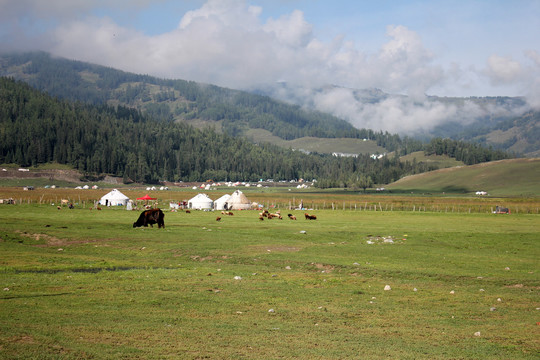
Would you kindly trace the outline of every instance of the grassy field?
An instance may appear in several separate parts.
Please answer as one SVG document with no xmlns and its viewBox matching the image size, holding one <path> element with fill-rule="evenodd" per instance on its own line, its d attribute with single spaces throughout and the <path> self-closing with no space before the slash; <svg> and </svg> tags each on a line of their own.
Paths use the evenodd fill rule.
<svg viewBox="0 0 540 360">
<path fill-rule="evenodd" d="M 417 151 L 400 157 L 401 162 L 408 161 L 412 162 L 415 159 L 418 163 L 423 162 L 429 164 L 437 165 L 440 168 L 445 168 L 458 166 L 462 166 L 465 164 L 461 161 L 458 161 L 446 155 L 432 155 L 426 156 L 423 151 Z"/>
<path fill-rule="evenodd" d="M 387 152 L 384 148 L 377 145 L 375 141 L 369 140 L 346 138 L 326 138 L 304 137 L 291 140 L 285 140 L 273 135 L 269 131 L 262 129 L 251 129 L 246 132 L 246 136 L 254 142 L 268 142 L 284 148 L 300 149 L 312 152 L 325 153 L 329 154 L 336 152 L 355 154 L 371 154 L 378 153 L 382 154 Z"/>
<path fill-rule="evenodd" d="M 396 191 L 427 191 L 438 192 L 443 191 L 452 192 L 473 193 L 477 191 L 486 191 L 493 195 L 500 196 L 540 196 L 540 158 L 527 158 L 525 159 L 515 159 L 496 161 L 469 166 L 455 167 L 430 172 L 406 177 L 386 186 L 390 189 Z"/>
<path fill-rule="evenodd" d="M 160 359 L 171 358 L 194 359 L 361 359 L 537 359 L 540 354 L 539 243 L 540 216 L 535 214 L 498 215 L 486 213 L 447 212 L 316 210 L 317 221 L 303 220 L 301 211 L 291 211 L 299 220 L 259 220 L 257 211 L 236 211 L 233 217 L 199 210 L 191 213 L 166 211 L 165 229 L 131 227 L 139 213 L 109 208 L 100 211 L 83 208 L 57 210 L 55 206 L 34 204 L 0 205 L 0 359 Z"/>
</svg>

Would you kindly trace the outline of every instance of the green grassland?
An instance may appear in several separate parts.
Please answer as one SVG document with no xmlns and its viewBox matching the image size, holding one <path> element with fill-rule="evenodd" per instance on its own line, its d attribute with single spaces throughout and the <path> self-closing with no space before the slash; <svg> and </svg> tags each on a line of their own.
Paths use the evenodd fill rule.
<svg viewBox="0 0 540 360">
<path fill-rule="evenodd" d="M 433 171 L 403 178 L 398 181 L 387 186 L 387 188 L 396 191 L 409 191 L 452 192 L 473 193 L 477 191 L 486 191 L 492 195 L 503 196 L 515 195 L 520 196 L 540 196 L 540 158 L 529 158 L 527 159 L 516 159 L 496 161 L 469 166 L 455 167 Z"/>
<path fill-rule="evenodd" d="M 259 220 L 257 211 L 240 211 L 229 217 L 215 212 L 194 211 L 190 213 L 165 211 L 165 229 L 131 227 L 139 212 L 108 208 L 101 211 L 78 208 L 71 210 L 36 204 L 32 205 L 0 205 L 0 359 L 160 359 L 171 358 L 194 359 L 361 359 L 537 359 L 540 353 L 539 334 L 539 216 L 535 214 L 508 215 L 428 212 L 319 210 L 315 221 L 303 220 L 301 211 L 291 211 L 299 220 Z"/>
<path fill-rule="evenodd" d="M 429 164 L 433 164 L 439 166 L 439 168 L 443 168 L 459 166 L 463 166 L 465 164 L 461 161 L 458 161 L 446 155 L 425 155 L 423 151 L 417 151 L 419 152 L 414 152 L 401 157 L 400 158 L 401 161 L 408 161 L 412 162 L 414 160 L 419 163 L 422 162 Z"/>
<path fill-rule="evenodd" d="M 262 129 L 248 129 L 245 134 L 248 138 L 255 143 L 264 142 L 270 143 L 285 148 L 300 149 L 311 152 L 325 153 L 330 154 L 334 152 L 339 152 L 347 154 L 363 154 L 386 153 L 385 149 L 377 145 L 375 141 L 371 140 L 356 139 L 350 138 L 326 138 L 304 137 L 291 140 L 285 140 L 273 135 L 269 131 Z"/>
</svg>

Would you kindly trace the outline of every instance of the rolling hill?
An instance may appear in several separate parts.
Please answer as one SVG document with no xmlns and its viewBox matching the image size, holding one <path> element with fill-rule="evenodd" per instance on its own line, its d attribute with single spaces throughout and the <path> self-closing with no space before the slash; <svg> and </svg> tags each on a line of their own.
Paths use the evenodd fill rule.
<svg viewBox="0 0 540 360">
<path fill-rule="evenodd" d="M 461 137 L 465 140 L 475 141 L 482 144 L 488 145 L 516 153 L 523 154 L 528 157 L 536 157 L 540 156 L 540 111 L 530 111 L 518 117 L 514 117 L 498 123 L 490 128 L 486 129 L 483 134 L 473 131 Z"/>
<path fill-rule="evenodd" d="M 470 166 L 459 166 L 437 170 L 405 177 L 387 186 L 388 190 L 402 192 L 421 192 L 438 193 L 442 192 L 461 193 L 474 193 L 478 191 L 486 191 L 489 195 L 502 196 L 516 195 L 529 196 L 540 196 L 540 158 L 529 158 L 527 159 L 512 159 L 489 162 Z"/>
</svg>

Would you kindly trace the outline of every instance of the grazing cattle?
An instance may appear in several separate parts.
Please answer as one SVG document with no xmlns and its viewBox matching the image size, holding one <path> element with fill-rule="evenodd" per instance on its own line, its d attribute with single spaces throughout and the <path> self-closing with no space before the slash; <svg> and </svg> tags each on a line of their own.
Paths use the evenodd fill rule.
<svg viewBox="0 0 540 360">
<path fill-rule="evenodd" d="M 295 216 L 291 214 L 288 214 L 288 217 L 292 220 L 297 220 Z"/>
<path fill-rule="evenodd" d="M 221 214 L 226 215 L 233 216 L 234 214 L 233 212 L 227 211 L 222 211 Z"/>
<path fill-rule="evenodd" d="M 221 219 L 221 217 L 217 217 L 216 220 L 216 221 L 220 221 Z"/>
<path fill-rule="evenodd" d="M 191 211 L 189 210 L 184 211 L 187 213 L 185 214 L 191 213 Z"/>
<path fill-rule="evenodd" d="M 259 220 L 263 221 L 264 219 L 264 218 L 261 214 L 259 217 Z"/>
<path fill-rule="evenodd" d="M 318 218 L 315 215 L 311 215 L 307 213 L 305 213 L 305 219 L 308 220 L 315 220 Z"/>
<path fill-rule="evenodd" d="M 152 228 L 154 226 L 152 225 L 157 223 L 159 228 L 165 227 L 164 222 L 164 214 L 161 209 L 149 209 L 151 210 L 146 210 L 141 213 L 137 221 L 133 223 L 133 227 L 140 227 L 142 226 L 147 227 L 149 224 Z"/>
</svg>

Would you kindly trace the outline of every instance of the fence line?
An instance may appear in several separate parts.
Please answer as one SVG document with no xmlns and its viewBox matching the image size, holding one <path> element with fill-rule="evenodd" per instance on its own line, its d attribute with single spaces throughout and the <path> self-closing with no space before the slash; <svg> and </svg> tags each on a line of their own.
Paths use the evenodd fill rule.
<svg viewBox="0 0 540 360">
<path fill-rule="evenodd" d="M 380 212 L 407 211 L 411 212 L 458 213 L 494 213 L 494 204 L 479 205 L 477 204 L 451 204 L 427 204 L 385 202 L 384 208 L 381 202 L 376 203 L 344 201 L 339 203 L 333 201 L 328 203 L 325 201 L 318 203 L 311 201 L 311 206 L 305 210 L 335 210 L 356 212 L 367 211 Z M 46 199 L 42 196 L 36 199 L 34 198 L 21 198 L 15 199 L 16 204 L 62 205 L 58 197 Z M 296 210 L 301 210 L 295 202 L 294 198 L 285 202 L 273 201 L 267 201 L 261 204 L 266 208 Z M 530 206 L 523 205 L 509 206 L 511 214 L 540 214 L 540 209 L 535 203 Z M 69 197 L 63 198 L 78 207 L 87 208 L 87 202 L 92 203 L 92 201 L 87 199 L 81 199 L 79 195 L 78 199 L 74 199 Z"/>
</svg>

